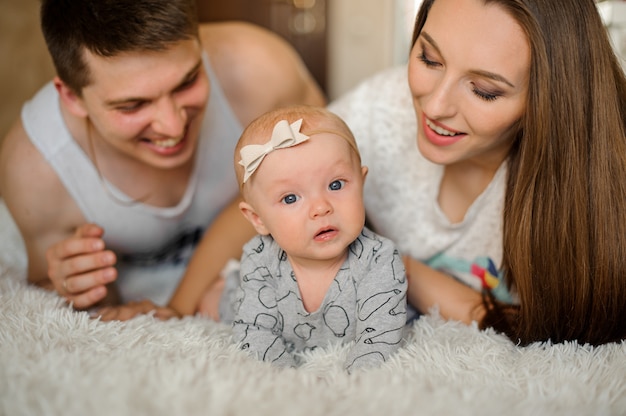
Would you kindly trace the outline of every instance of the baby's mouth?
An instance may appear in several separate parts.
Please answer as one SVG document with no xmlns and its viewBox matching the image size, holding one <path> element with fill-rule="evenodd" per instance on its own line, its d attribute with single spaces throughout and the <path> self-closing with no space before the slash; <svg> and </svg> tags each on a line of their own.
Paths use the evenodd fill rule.
<svg viewBox="0 0 626 416">
<path fill-rule="evenodd" d="M 316 238 L 324 235 L 330 233 L 338 231 L 334 228 L 330 227 L 319 231 L 315 236 Z"/>
</svg>

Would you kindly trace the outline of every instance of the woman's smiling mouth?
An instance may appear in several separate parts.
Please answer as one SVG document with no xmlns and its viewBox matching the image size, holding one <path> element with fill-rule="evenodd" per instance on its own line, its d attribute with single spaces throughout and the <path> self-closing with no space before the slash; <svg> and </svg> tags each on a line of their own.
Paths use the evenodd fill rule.
<svg viewBox="0 0 626 416">
<path fill-rule="evenodd" d="M 437 123 L 429 119 L 422 112 L 422 128 L 425 137 L 428 141 L 436 146 L 448 146 L 457 142 L 466 136 L 466 133 L 452 131 L 443 127 Z"/>
</svg>

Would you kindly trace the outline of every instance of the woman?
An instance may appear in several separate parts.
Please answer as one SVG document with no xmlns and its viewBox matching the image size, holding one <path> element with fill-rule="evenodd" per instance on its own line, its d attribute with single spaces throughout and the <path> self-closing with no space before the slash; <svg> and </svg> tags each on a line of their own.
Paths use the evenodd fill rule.
<svg viewBox="0 0 626 416">
<path fill-rule="evenodd" d="M 410 302 L 423 312 L 436 305 L 444 317 L 496 327 L 517 343 L 575 340 L 596 345 L 626 338 L 626 168 L 626 81 L 592 0 L 424 0 L 417 17 L 408 68 L 408 84 L 405 70 L 395 69 L 379 75 L 331 105 L 331 109 L 344 118 L 353 131 L 370 172 L 365 189 L 367 213 L 374 230 L 394 240 L 407 257 Z"/>
</svg>

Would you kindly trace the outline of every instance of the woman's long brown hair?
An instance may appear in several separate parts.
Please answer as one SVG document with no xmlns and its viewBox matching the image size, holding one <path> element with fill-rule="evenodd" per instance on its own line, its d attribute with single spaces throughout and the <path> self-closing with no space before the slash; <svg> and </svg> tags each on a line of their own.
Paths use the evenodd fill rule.
<svg viewBox="0 0 626 416">
<path fill-rule="evenodd" d="M 537 341 L 560 342 L 570 340 L 596 345 L 626 339 L 626 79 L 613 50 L 593 0 L 475 0 L 501 7 L 518 22 L 527 35 L 531 51 L 531 61 L 528 102 L 508 159 L 509 173 L 503 217 L 503 269 L 507 283 L 519 296 L 519 306 L 506 306 L 486 297 L 487 314 L 482 324 L 504 332 L 514 341 L 524 345 Z M 425 0 L 417 17 L 413 43 L 419 34 L 434 0 Z"/>
</svg>

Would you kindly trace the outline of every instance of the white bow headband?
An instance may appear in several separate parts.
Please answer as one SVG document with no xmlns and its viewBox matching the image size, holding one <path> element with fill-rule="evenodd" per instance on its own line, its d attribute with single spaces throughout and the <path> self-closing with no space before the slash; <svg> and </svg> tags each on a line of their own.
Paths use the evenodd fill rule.
<svg viewBox="0 0 626 416">
<path fill-rule="evenodd" d="M 243 182 L 244 184 L 256 170 L 267 155 L 275 150 L 295 146 L 309 139 L 309 136 L 299 133 L 303 120 L 299 119 L 290 125 L 287 120 L 281 120 L 275 125 L 270 139 L 267 143 L 259 145 L 255 144 L 247 145 L 240 149 L 240 153 L 241 159 L 238 163 L 244 167 L 244 173 Z"/>
</svg>

